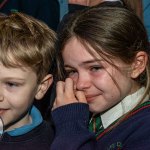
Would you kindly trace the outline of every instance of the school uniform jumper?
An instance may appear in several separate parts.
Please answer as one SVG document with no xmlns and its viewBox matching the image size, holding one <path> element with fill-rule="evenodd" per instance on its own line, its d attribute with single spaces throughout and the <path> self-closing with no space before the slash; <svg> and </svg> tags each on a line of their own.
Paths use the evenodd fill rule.
<svg viewBox="0 0 150 150">
<path fill-rule="evenodd" d="M 56 135 L 52 144 L 51 150 L 62 150 L 62 146 L 64 150 L 122 150 L 120 149 L 127 150 L 150 150 L 150 101 L 148 101 L 148 96 L 146 97 L 145 102 L 138 107 L 133 110 L 120 124 L 113 129 L 109 130 L 116 121 L 124 114 L 129 111 L 133 109 L 140 100 L 135 96 L 142 94 L 144 89 L 143 88 L 134 94 L 127 97 L 122 101 L 102 115 L 100 115 L 104 129 L 105 130 L 95 135 L 94 132 L 90 132 L 88 128 L 89 120 L 89 109 L 87 104 L 79 103 L 75 103 L 60 107 L 53 111 L 52 114 L 56 128 Z"/>
</svg>

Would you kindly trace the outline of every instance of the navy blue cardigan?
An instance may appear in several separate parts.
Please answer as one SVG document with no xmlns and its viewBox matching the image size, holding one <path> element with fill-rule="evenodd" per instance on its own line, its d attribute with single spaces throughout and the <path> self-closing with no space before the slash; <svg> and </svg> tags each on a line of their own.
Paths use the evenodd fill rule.
<svg viewBox="0 0 150 150">
<path fill-rule="evenodd" d="M 134 111 L 130 117 L 125 120 L 112 130 L 108 132 L 108 128 L 96 138 L 94 134 L 88 130 L 89 114 L 89 109 L 87 104 L 77 103 L 73 104 L 71 104 L 58 108 L 52 112 L 52 115 L 55 123 L 56 129 L 56 134 L 55 138 L 51 147 L 51 150 L 106 150 L 122 150 L 120 149 L 127 150 L 150 150 L 150 103 L 149 103 Z"/>
</svg>

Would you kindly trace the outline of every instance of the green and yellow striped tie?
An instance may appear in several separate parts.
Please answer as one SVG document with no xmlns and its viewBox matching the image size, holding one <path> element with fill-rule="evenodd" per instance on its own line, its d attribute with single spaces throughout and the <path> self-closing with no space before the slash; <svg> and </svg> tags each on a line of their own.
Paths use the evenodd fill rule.
<svg viewBox="0 0 150 150">
<path fill-rule="evenodd" d="M 104 131 L 104 127 L 103 127 L 101 119 L 100 114 L 98 114 L 93 116 L 92 116 L 90 121 L 89 124 L 89 131 L 94 132 L 96 135 L 99 134 Z"/>
</svg>

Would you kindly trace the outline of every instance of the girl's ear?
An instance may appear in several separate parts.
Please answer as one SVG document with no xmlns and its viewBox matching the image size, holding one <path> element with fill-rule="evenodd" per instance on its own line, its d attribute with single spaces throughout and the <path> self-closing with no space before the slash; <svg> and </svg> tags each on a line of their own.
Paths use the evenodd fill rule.
<svg viewBox="0 0 150 150">
<path fill-rule="evenodd" d="M 38 100 L 42 99 L 47 91 L 49 87 L 50 87 L 53 82 L 53 76 L 51 74 L 47 74 L 49 75 L 46 75 L 39 85 L 38 84 L 37 92 L 35 96 L 35 99 Z"/>
<path fill-rule="evenodd" d="M 148 59 L 147 53 L 143 51 L 139 51 L 136 55 L 135 59 L 131 67 L 132 67 L 131 76 L 131 78 L 135 79 L 136 78 L 143 72 L 145 71 L 143 70 L 145 70 Z"/>
</svg>

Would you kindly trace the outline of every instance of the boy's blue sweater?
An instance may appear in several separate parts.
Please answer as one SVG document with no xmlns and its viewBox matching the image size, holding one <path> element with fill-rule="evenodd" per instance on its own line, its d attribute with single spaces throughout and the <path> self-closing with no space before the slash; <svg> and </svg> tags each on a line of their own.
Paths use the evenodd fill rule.
<svg viewBox="0 0 150 150">
<path fill-rule="evenodd" d="M 77 103 L 73 103 L 75 104 L 71 104 L 58 108 L 52 112 L 52 115 L 55 123 L 56 129 L 56 134 L 55 138 L 51 147 L 51 150 L 106 150 L 121 150 L 119 149 L 128 150 L 150 150 L 150 103 L 134 111 L 131 116 L 130 116 L 111 131 L 108 131 L 108 128 L 96 138 L 94 134 L 88 131 L 89 113 L 89 109 L 87 104 Z"/>
</svg>

